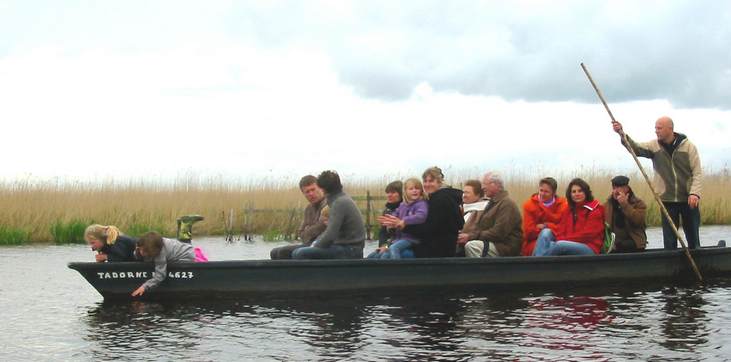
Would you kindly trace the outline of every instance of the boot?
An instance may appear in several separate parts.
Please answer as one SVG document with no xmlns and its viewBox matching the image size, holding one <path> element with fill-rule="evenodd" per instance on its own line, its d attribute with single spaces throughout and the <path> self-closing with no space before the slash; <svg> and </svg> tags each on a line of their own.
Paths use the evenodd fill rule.
<svg viewBox="0 0 731 362">
<path fill-rule="evenodd" d="M 192 238 L 192 228 L 194 223 L 205 219 L 202 215 L 193 215 L 185 215 L 177 218 L 177 237 L 179 241 L 183 242 L 190 243 Z"/>
</svg>

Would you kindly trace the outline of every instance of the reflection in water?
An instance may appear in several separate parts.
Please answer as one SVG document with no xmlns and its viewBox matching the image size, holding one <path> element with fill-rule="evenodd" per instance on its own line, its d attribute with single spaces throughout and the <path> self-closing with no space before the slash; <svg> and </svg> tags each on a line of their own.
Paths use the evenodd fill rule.
<svg viewBox="0 0 731 362">
<path fill-rule="evenodd" d="M 107 360 L 120 356 L 143 358 L 155 358 L 155 355 L 162 354 L 172 356 L 185 357 L 184 351 L 196 347 L 200 336 L 192 326 L 190 322 L 200 321 L 205 318 L 205 314 L 201 314 L 199 308 L 193 307 L 167 306 L 163 304 L 153 303 L 133 302 L 128 304 L 111 304 L 103 303 L 91 309 L 87 316 L 87 322 L 90 327 L 86 339 L 95 342 L 91 351 L 95 359 Z M 143 351 L 156 351 L 154 355 L 145 356 Z"/>
<path fill-rule="evenodd" d="M 662 307 L 666 317 L 662 320 L 662 333 L 665 339 L 660 342 L 660 345 L 671 350 L 684 351 L 693 351 L 696 346 L 707 343 L 709 331 L 707 326 L 709 321 L 703 308 L 705 304 L 702 294 L 695 290 L 679 290 L 673 286 L 663 289 L 658 302 Z"/>
<path fill-rule="evenodd" d="M 433 296 L 386 298 L 228 301 L 164 304 L 156 303 L 100 304 L 89 310 L 84 319 L 88 329 L 85 339 L 91 343 L 90 354 L 95 359 L 111 359 L 123 356 L 130 359 L 182 358 L 200 360 L 232 359 L 241 357 L 286 360 L 320 359 L 329 360 L 355 359 L 446 360 L 536 358 L 540 359 L 583 358 L 599 359 L 612 358 L 643 359 L 660 357 L 687 358 L 694 349 L 709 342 L 708 320 L 702 291 L 697 289 L 664 288 L 654 292 L 623 292 L 600 295 L 521 295 L 442 297 Z M 661 337 L 647 337 L 656 325 Z M 653 352 L 645 348 L 647 344 L 660 343 Z"/>
<path fill-rule="evenodd" d="M 269 360 L 517 360 L 532 359 L 555 360 L 599 359 L 626 360 L 729 360 L 731 334 L 731 279 L 708 280 L 702 288 L 695 284 L 629 283 L 570 289 L 565 292 L 547 291 L 470 295 L 412 295 L 395 298 L 335 298 L 327 299 L 190 301 L 185 303 L 143 303 L 99 304 L 100 297 L 73 271 L 66 268 L 65 260 L 88 260 L 89 252 L 85 246 L 34 247 L 0 248 L 3 281 L 0 285 L 0 305 L 7 328 L 0 329 L 0 360 Z M 271 244 L 230 245 L 211 240 L 202 243 L 211 254 L 252 258 L 268 255 Z M 81 290 L 71 298 L 69 293 Z"/>
</svg>

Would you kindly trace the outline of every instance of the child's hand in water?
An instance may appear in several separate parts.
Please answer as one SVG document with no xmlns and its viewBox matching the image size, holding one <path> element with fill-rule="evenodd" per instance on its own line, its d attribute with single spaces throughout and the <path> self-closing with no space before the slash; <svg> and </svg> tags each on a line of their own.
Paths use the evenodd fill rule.
<svg viewBox="0 0 731 362">
<path fill-rule="evenodd" d="M 144 294 L 145 290 L 144 286 L 141 286 L 132 292 L 131 296 L 135 297 L 140 296 Z"/>
</svg>

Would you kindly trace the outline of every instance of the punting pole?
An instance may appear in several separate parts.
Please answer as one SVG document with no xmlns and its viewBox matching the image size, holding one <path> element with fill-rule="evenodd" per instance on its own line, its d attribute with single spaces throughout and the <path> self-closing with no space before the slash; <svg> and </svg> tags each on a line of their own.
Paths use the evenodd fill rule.
<svg viewBox="0 0 731 362">
<path fill-rule="evenodd" d="M 699 281 L 703 281 L 702 276 L 685 242 L 671 218 L 668 212 L 652 184 L 647 174 L 641 164 L 634 150 L 630 145 L 627 135 L 622 130 L 621 135 L 628 151 L 629 151 L 642 174 L 654 197 L 664 217 L 672 228 L 672 229 L 683 248 L 689 262 Z M 594 81 L 587 68 L 582 62 L 581 67 L 588 78 L 591 84 L 610 117 L 612 122 L 616 122 L 614 117 L 606 102 L 602 93 Z"/>
</svg>

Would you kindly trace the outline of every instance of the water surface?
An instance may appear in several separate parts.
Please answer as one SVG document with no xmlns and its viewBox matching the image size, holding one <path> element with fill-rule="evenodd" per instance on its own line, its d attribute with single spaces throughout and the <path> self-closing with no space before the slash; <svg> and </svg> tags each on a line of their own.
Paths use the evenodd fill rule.
<svg viewBox="0 0 731 362">
<path fill-rule="evenodd" d="M 108 304 L 76 272 L 66 268 L 66 262 L 92 260 L 92 253 L 84 246 L 47 246 L 0 247 L 0 306 L 5 327 L 0 330 L 0 360 L 138 360 L 142 359 L 219 360 L 247 359 L 270 360 L 417 360 L 428 359 L 451 360 L 539 359 L 604 360 L 725 360 L 731 358 L 731 312 L 731 279 L 717 279 L 702 285 L 632 285 L 608 288 L 601 287 L 540 293 L 502 293 L 498 295 L 444 295 L 430 294 L 393 297 L 326 298 L 247 300 L 217 300 L 171 303 L 132 302 Z M 222 239 L 208 238 L 195 242 L 207 251 L 212 260 L 266 258 L 270 248 L 282 243 L 244 242 L 225 243 Z M 701 237 L 704 245 L 711 245 L 730 234 L 731 227 L 703 227 Z M 651 229 L 651 246 L 660 246 L 660 230 Z"/>
</svg>

